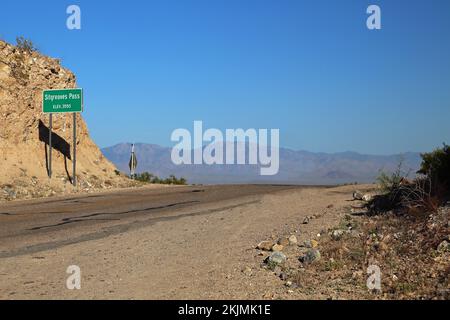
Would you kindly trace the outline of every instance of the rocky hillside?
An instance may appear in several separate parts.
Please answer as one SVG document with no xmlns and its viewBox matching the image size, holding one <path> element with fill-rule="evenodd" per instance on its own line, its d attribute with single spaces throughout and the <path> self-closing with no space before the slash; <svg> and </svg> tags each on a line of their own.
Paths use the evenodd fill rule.
<svg viewBox="0 0 450 320">
<path fill-rule="evenodd" d="M 70 183 L 72 172 L 72 114 L 56 115 L 53 119 L 53 179 L 49 181 L 47 169 L 48 149 L 48 116 L 42 113 L 42 89 L 71 88 L 77 87 L 75 74 L 62 67 L 59 60 L 46 57 L 35 51 L 22 50 L 0 40 L 0 117 L 1 121 L 0 134 L 0 201 L 18 198 L 28 198 L 75 192 Z M 78 114 L 77 123 L 78 138 L 77 143 L 78 191 L 89 191 L 99 189 L 126 186 L 129 182 L 123 177 L 116 174 L 114 165 L 104 158 L 100 150 L 90 138 L 87 127 L 82 117 Z"/>
</svg>

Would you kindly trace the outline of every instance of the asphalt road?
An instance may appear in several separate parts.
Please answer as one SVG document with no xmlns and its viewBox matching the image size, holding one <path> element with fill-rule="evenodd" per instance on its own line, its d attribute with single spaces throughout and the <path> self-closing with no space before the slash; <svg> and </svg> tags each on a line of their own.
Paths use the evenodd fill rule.
<svg viewBox="0 0 450 320">
<path fill-rule="evenodd" d="M 159 221 L 173 220 L 181 217 L 206 214 L 228 208 L 236 207 L 258 201 L 258 195 L 272 193 L 289 189 L 298 189 L 298 186 L 252 185 L 228 185 L 224 186 L 193 186 L 160 188 L 156 189 L 144 188 L 115 192 L 68 197 L 6 203 L 0 205 L 0 259 L 4 258 L 36 253 L 50 249 L 56 249 L 64 246 L 101 238 L 150 225 Z"/>
</svg>

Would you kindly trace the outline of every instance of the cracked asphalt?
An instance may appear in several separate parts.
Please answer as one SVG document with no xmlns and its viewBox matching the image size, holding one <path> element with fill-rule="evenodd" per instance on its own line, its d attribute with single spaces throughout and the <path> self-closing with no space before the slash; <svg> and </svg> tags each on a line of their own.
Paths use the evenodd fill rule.
<svg viewBox="0 0 450 320">
<path fill-rule="evenodd" d="M 299 187 L 268 185 L 228 185 L 226 186 L 196 186 L 150 189 L 143 188 L 109 193 L 91 195 L 17 202 L 0 204 L 0 258 L 12 257 L 47 250 L 91 240 L 98 239 L 140 228 L 161 221 L 167 221 L 189 216 L 208 214 L 215 210 L 225 210 L 244 204 L 252 203 L 252 201 L 240 201 L 239 198 L 261 194 L 265 194 Z M 215 209 L 203 209 L 204 205 L 235 198 L 237 204 L 225 206 L 218 205 Z"/>
</svg>

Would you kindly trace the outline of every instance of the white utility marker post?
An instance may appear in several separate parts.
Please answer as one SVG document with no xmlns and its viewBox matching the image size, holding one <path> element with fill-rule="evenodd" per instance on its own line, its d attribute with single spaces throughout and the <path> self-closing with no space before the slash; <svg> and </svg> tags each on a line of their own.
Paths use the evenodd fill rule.
<svg viewBox="0 0 450 320">
<path fill-rule="evenodd" d="M 131 179 L 134 179 L 135 177 L 136 171 L 135 173 L 137 166 L 137 159 L 135 153 L 135 146 L 136 145 L 132 144 L 131 155 L 129 165 L 130 171 L 130 175 Z"/>
</svg>

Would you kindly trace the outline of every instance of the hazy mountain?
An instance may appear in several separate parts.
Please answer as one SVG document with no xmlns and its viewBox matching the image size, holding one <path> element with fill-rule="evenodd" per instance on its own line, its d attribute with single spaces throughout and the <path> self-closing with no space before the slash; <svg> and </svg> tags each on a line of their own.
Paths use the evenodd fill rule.
<svg viewBox="0 0 450 320">
<path fill-rule="evenodd" d="M 175 166 L 171 160 L 171 148 L 150 144 L 136 144 L 136 153 L 138 160 L 138 172 L 148 171 L 161 177 L 166 177 L 171 174 L 188 179 L 189 183 L 217 184 L 242 183 L 272 183 L 295 184 L 337 184 L 355 182 L 363 183 L 373 182 L 381 170 L 394 171 L 403 158 L 403 168 L 413 174 L 417 171 L 421 161 L 420 153 L 408 153 L 387 156 L 365 155 L 353 152 L 347 152 L 331 154 L 323 153 L 315 153 L 304 151 L 296 151 L 284 148 L 280 148 L 280 166 L 279 173 L 274 176 L 261 176 L 259 165 L 187 165 Z M 128 165 L 130 157 L 131 144 L 124 143 L 102 149 L 103 154 L 123 172 L 129 172 Z"/>
</svg>

